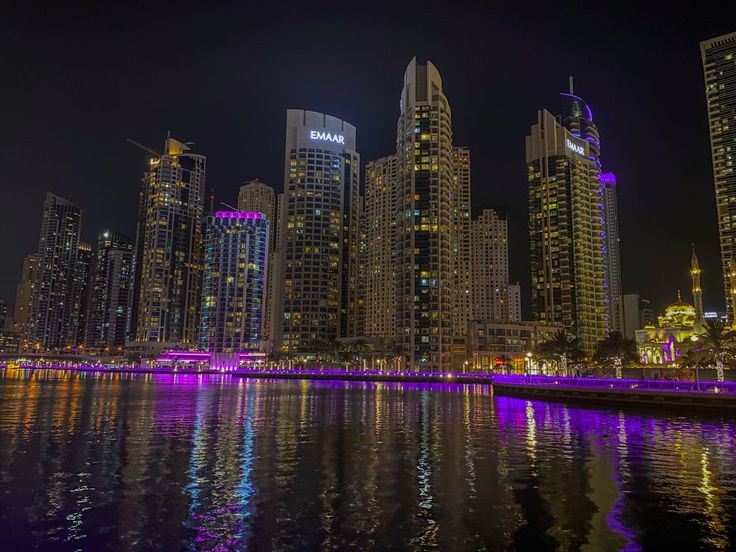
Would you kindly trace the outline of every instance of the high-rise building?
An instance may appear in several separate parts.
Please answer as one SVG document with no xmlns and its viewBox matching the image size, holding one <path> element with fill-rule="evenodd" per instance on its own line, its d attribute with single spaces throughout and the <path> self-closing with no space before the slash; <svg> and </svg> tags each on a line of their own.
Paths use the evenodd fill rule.
<svg viewBox="0 0 736 552">
<path fill-rule="evenodd" d="M 282 272 L 277 296 L 283 295 L 283 315 L 280 334 L 275 339 L 286 352 L 312 351 L 335 338 L 363 335 L 357 314 L 358 292 L 359 230 L 359 193 L 360 157 L 356 150 L 356 130 L 354 126 L 335 117 L 311 111 L 288 110 L 286 127 L 284 205 L 280 231 Z"/>
<path fill-rule="evenodd" d="M 608 288 L 609 324 L 610 330 L 622 332 L 623 328 L 623 321 L 619 318 L 617 305 L 621 303 L 622 291 L 622 285 L 617 200 L 617 183 L 615 174 L 611 172 L 600 173 L 600 180 L 604 209 L 604 214 L 607 282 Z"/>
<path fill-rule="evenodd" d="M 253 179 L 243 184 L 240 188 L 238 196 L 238 210 L 242 212 L 258 212 L 263 213 L 271 226 L 275 224 L 276 209 L 275 194 L 274 188 L 264 183 L 257 179 Z"/>
<path fill-rule="evenodd" d="M 736 260 L 736 172 L 734 165 L 736 161 L 736 31 L 701 42 L 700 46 L 704 75 L 714 181 L 715 185 L 717 213 L 727 310 L 730 320 L 734 320 L 734 296 L 731 292 L 731 262 Z"/>
<path fill-rule="evenodd" d="M 636 331 L 642 329 L 646 325 L 654 322 L 653 311 L 651 311 L 651 315 L 645 319 L 644 313 L 644 309 L 648 307 L 649 303 L 647 300 L 642 300 L 638 293 L 623 294 L 618 308 L 619 312 L 618 316 L 622 323 L 622 327 L 619 331 L 628 338 L 633 339 L 636 337 Z"/>
<path fill-rule="evenodd" d="M 242 351 L 258 349 L 266 326 L 264 317 L 267 294 L 267 278 L 269 251 L 269 221 L 264 212 L 219 211 L 207 219 L 205 242 L 205 258 L 199 346 L 202 350 L 217 353 L 237 353 Z"/>
<path fill-rule="evenodd" d="M 366 255 L 365 327 L 364 332 L 366 336 L 391 339 L 395 337 L 396 327 L 396 297 L 395 248 L 396 211 L 396 195 L 397 155 L 391 155 L 367 163 L 365 170 L 365 192 L 364 227 L 366 234 Z"/>
<path fill-rule="evenodd" d="M 75 295 L 74 324 L 77 329 L 75 343 L 77 346 L 84 345 L 87 326 L 87 319 L 89 304 L 89 296 L 92 267 L 92 249 L 91 244 L 80 242 L 79 247 L 75 280 Z"/>
<path fill-rule="evenodd" d="M 62 349 L 68 346 L 76 345 L 78 328 L 79 300 L 79 245 L 82 211 L 77 205 L 52 193 L 47 192 L 44 203 L 38 253 L 38 263 L 32 292 L 31 323 L 30 336 L 34 348 L 44 350 Z"/>
<path fill-rule="evenodd" d="M 33 289 L 37 278 L 37 274 L 39 267 L 39 255 L 35 253 L 28 255 L 24 258 L 22 272 L 19 284 L 17 285 L 14 311 L 13 318 L 14 324 L 19 333 L 24 346 L 28 346 L 31 338 L 30 333 L 32 328 L 33 302 Z"/>
<path fill-rule="evenodd" d="M 135 340 L 140 342 L 151 341 L 174 343 L 182 347 L 196 347 L 198 342 L 202 271 L 202 250 L 203 242 L 201 224 L 204 209 L 206 156 L 190 152 L 189 146 L 169 136 L 165 142 L 163 154 L 155 154 L 149 161 L 149 167 L 143 176 L 140 196 L 136 251 L 136 280 L 133 311 L 136 316 Z"/>
<path fill-rule="evenodd" d="M 4 329 L 7 325 L 8 311 L 8 306 L 7 302 L 4 298 L 0 298 L 0 329 Z"/>
<path fill-rule="evenodd" d="M 450 106 L 444 93 L 440 74 L 431 62 L 419 63 L 413 58 L 406 69 L 400 105 L 401 111 L 397 126 L 397 166 L 396 289 L 396 321 L 399 340 L 404 350 L 407 367 L 424 371 L 441 371 L 450 368 L 452 359 L 453 317 L 455 310 L 458 237 L 457 226 L 459 185 L 454 172 Z"/>
<path fill-rule="evenodd" d="M 509 320 L 512 322 L 522 322 L 521 295 L 521 287 L 519 283 L 515 284 L 509 284 L 508 288 L 509 292 Z"/>
<path fill-rule="evenodd" d="M 91 284 L 85 344 L 88 349 L 102 353 L 120 353 L 129 339 L 130 325 L 130 313 L 133 291 L 134 261 L 133 242 L 122 233 L 107 230 L 99 234 L 95 254 L 93 275 Z"/>
<path fill-rule="evenodd" d="M 455 278 L 454 287 L 456 291 L 453 321 L 453 333 L 455 337 L 464 337 L 467 332 L 467 326 L 473 311 L 472 300 L 471 251 L 471 184 L 470 151 L 468 147 L 453 147 L 453 169 L 458 201 L 453 216 L 457 234 L 455 240 L 456 247 L 455 258 L 456 265 L 454 270 Z"/>
<path fill-rule="evenodd" d="M 469 262 L 471 266 L 472 298 L 472 321 L 510 321 L 509 298 L 508 237 L 507 215 L 503 211 L 491 209 L 483 209 L 471 222 L 471 256 Z"/>
<path fill-rule="evenodd" d="M 532 310 L 536 320 L 547 325 L 563 325 L 579 337 L 586 352 L 592 353 L 598 341 L 605 337 L 608 326 L 607 282 L 604 207 L 601 197 L 597 145 L 591 131 L 583 129 L 578 131 L 578 136 L 565 127 L 548 110 L 542 110 L 526 139 L 526 158 L 528 175 L 530 244 L 531 250 L 531 288 Z M 587 120 L 592 118 L 586 105 L 581 105 L 589 114 L 579 121 L 587 127 Z"/>
<path fill-rule="evenodd" d="M 241 186 L 238 197 L 238 210 L 242 212 L 262 212 L 269 224 L 269 233 L 273 233 L 276 226 L 276 195 L 274 189 L 256 178 Z M 267 295 L 263 317 L 265 321 L 262 334 L 264 340 L 272 340 L 272 312 L 274 308 L 274 297 L 276 282 L 272 276 L 273 256 L 275 241 L 274 236 L 270 235 L 268 242 L 269 246 L 268 255 L 269 278 L 266 283 Z"/>
</svg>

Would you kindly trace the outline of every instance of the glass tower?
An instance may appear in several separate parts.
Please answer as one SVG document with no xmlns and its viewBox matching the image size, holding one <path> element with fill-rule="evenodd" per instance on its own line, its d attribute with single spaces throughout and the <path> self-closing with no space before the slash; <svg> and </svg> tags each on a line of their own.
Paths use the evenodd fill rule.
<svg viewBox="0 0 736 552">
<path fill-rule="evenodd" d="M 82 211 L 77 205 L 48 191 L 44 203 L 38 253 L 38 261 L 32 293 L 32 305 L 30 337 L 32 348 L 46 350 L 62 349 L 68 346 L 76 345 L 78 334 L 79 306 L 80 301 L 79 270 L 79 254 Z"/>
<path fill-rule="evenodd" d="M 584 131 L 580 137 L 573 133 L 548 111 L 542 109 L 526 140 L 526 156 L 528 179 L 532 311 L 537 321 L 545 324 L 563 326 L 579 337 L 586 352 L 592 353 L 597 343 L 606 336 L 608 318 L 604 204 L 600 185 L 596 146 L 592 141 L 586 140 Z"/>
<path fill-rule="evenodd" d="M 199 313 L 202 271 L 202 235 L 201 222 L 204 208 L 206 157 L 192 152 L 186 144 L 169 137 L 165 142 L 164 153 L 150 159 L 148 168 L 143 177 L 139 205 L 139 216 L 137 238 L 135 302 L 136 329 L 135 338 L 138 342 L 153 341 L 173 343 L 183 347 L 194 347 L 198 343 Z"/>
<path fill-rule="evenodd" d="M 354 126 L 333 116 L 305 110 L 287 110 L 285 156 L 285 178 L 283 206 L 280 210 L 279 287 L 276 293 L 283 316 L 276 341 L 285 352 L 314 352 L 337 338 L 358 336 L 363 333 L 358 314 L 359 204 L 360 157 L 356 150 L 356 130 Z"/>
<path fill-rule="evenodd" d="M 736 264 L 736 172 L 733 167 L 736 156 L 736 31 L 701 42 L 700 46 L 704 75 L 711 150 L 722 263 L 727 308 L 729 319 L 734 321 L 734 297 L 736 292 L 731 285 Z"/>
<path fill-rule="evenodd" d="M 86 347 L 90 350 L 105 354 L 121 353 L 129 336 L 130 324 L 130 311 L 132 296 L 134 261 L 133 243 L 125 234 L 107 230 L 99 234 L 96 249 L 87 320 Z"/>
<path fill-rule="evenodd" d="M 399 340 L 404 352 L 407 367 L 421 371 L 441 371 L 450 369 L 457 275 L 458 235 L 457 224 L 459 185 L 454 172 L 450 105 L 443 91 L 441 76 L 431 61 L 421 65 L 414 58 L 405 71 L 397 131 L 397 137 L 396 320 Z"/>
<path fill-rule="evenodd" d="M 265 325 L 265 306 L 267 295 L 267 280 L 269 252 L 269 221 L 262 212 L 219 211 L 207 218 L 199 345 L 202 350 L 217 353 L 236 353 L 249 350 L 257 350 L 262 339 Z"/>
</svg>

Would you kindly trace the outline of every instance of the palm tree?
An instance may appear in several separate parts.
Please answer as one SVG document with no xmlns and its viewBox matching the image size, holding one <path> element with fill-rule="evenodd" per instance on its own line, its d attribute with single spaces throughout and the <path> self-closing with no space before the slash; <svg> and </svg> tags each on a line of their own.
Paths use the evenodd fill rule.
<svg viewBox="0 0 736 552">
<path fill-rule="evenodd" d="M 567 377 L 567 368 L 568 360 L 578 360 L 582 358 L 584 354 L 580 346 L 580 340 L 575 336 L 568 334 L 565 329 L 557 329 L 550 339 L 538 346 L 537 351 L 541 356 L 559 358 L 562 375 Z"/>
<path fill-rule="evenodd" d="M 623 367 L 630 361 L 637 360 L 636 346 L 634 340 L 626 337 L 618 331 L 614 331 L 598 343 L 593 358 L 596 362 L 605 363 L 612 360 L 615 370 L 615 377 L 621 380 Z"/>
<path fill-rule="evenodd" d="M 716 320 L 707 323 L 705 327 L 705 333 L 698 335 L 697 343 L 699 350 L 693 356 L 692 362 L 704 362 L 710 364 L 715 362 L 717 373 L 717 381 L 724 381 L 725 377 L 724 369 L 726 360 L 732 359 L 736 354 L 736 333 L 728 326 L 721 321 Z"/>
</svg>

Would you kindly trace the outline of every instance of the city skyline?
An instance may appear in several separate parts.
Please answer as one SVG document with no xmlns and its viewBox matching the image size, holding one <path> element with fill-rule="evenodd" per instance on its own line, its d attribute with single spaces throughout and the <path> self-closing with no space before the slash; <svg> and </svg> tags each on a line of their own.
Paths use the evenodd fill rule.
<svg viewBox="0 0 736 552">
<path fill-rule="evenodd" d="M 687 121 L 690 132 L 681 139 L 647 144 L 662 166 L 655 179 L 635 146 L 644 140 L 645 133 L 631 133 L 616 120 L 618 111 L 631 110 L 631 101 L 620 83 L 600 75 L 622 71 L 622 62 L 641 69 L 643 56 L 623 55 L 612 61 L 603 51 L 594 71 L 586 64 L 572 61 L 542 70 L 546 77 L 541 87 L 521 86 L 507 100 L 515 103 L 512 125 L 502 105 L 495 101 L 483 120 L 500 130 L 496 139 L 477 138 L 487 125 L 479 124 L 470 111 L 479 99 L 473 84 L 477 78 L 464 59 L 452 56 L 457 47 L 446 43 L 445 48 L 402 47 L 392 54 L 380 52 L 360 56 L 360 66 L 368 69 L 384 63 L 384 74 L 361 98 L 345 93 L 346 87 L 363 86 L 360 76 L 346 66 L 336 68 L 334 86 L 308 86 L 314 81 L 302 73 L 285 87 L 282 75 L 255 64 L 264 77 L 256 85 L 264 111 L 282 116 L 287 108 L 296 106 L 328 112 L 361 128 L 358 147 L 364 161 L 390 153 L 395 131 L 397 77 L 409 57 L 417 53 L 432 60 L 443 75 L 449 100 L 453 103 L 454 142 L 472 147 L 474 204 L 502 206 L 509 210 L 510 281 L 520 281 L 524 298 L 529 297 L 528 257 L 518 253 L 526 250 L 526 189 L 519 159 L 523 160 L 522 139 L 538 108 L 561 112 L 558 94 L 565 90 L 568 74 L 576 75 L 576 90 L 593 106 L 606 138 L 606 164 L 622 181 L 619 204 L 622 237 L 623 291 L 651 299 L 657 311 L 667 304 L 676 288 L 687 289 L 688 283 L 677 268 L 695 241 L 701 262 L 705 306 L 708 311 L 724 308 L 707 130 L 703 81 L 698 42 L 733 29 L 701 16 L 691 30 L 675 29 L 662 45 L 635 33 L 635 42 L 648 59 L 660 48 L 669 47 L 690 57 L 682 64 L 688 85 L 671 90 L 635 71 L 627 86 L 640 85 L 639 104 L 646 105 L 652 122 L 659 128 L 675 123 L 659 120 L 649 88 L 675 96 L 679 127 Z M 230 106 L 232 113 L 242 113 L 235 126 L 224 117 L 203 122 L 200 115 L 176 118 L 168 108 L 145 123 L 115 126 L 95 148 L 102 148 L 115 170 L 109 189 L 119 208 L 107 213 L 93 193 L 85 166 L 74 163 L 76 151 L 59 163 L 52 163 L 57 179 L 40 178 L 45 166 L 31 168 L 24 180 L 23 195 L 11 188 L 8 203 L 28 208 L 32 218 L 37 216 L 41 196 L 47 188 L 81 205 L 85 211 L 82 240 L 92 241 L 100 228 L 113 227 L 134 236 L 135 230 L 126 210 L 135 203 L 141 166 L 140 153 L 123 142 L 127 135 L 149 145 L 159 143 L 161 132 L 171 127 L 180 137 L 197 141 L 196 149 L 218 159 L 209 164 L 208 185 L 215 186 L 217 201 L 235 202 L 239 184 L 256 177 L 280 190 L 282 125 L 246 123 L 243 116 L 264 120 L 248 106 Z M 24 256 L 33 249 L 35 223 L 24 220 L 30 230 L 2 246 L 9 268 L 0 275 L 0 295 L 12 302 Z M 504 76 L 499 86 L 512 77 L 523 84 L 522 72 L 491 56 L 487 70 Z M 95 138 L 87 123 L 74 132 L 77 146 Z M 663 225 L 670 239 L 662 245 L 652 235 L 655 224 L 646 218 L 657 219 L 657 234 Z M 699 190 L 684 202 L 685 180 L 700 182 Z M 678 223 L 685 216 L 696 216 L 705 223 L 697 226 Z M 668 212 L 660 208 L 658 197 L 672 197 Z M 211 106 L 200 93 L 197 107 L 209 113 Z M 662 256 L 639 255 L 640 250 L 652 250 L 657 245 Z M 22 139 L 4 150 L 10 154 L 26 142 Z M 135 100 L 134 105 L 146 116 L 150 108 Z M 282 71 L 293 69 L 296 58 L 291 55 Z M 13 224 L 15 213 L 7 212 L 2 224 Z M 610 20 L 625 20 L 628 14 L 618 13 Z M 689 101 L 689 109 L 682 109 L 683 97 Z M 53 133 L 46 133 L 39 140 L 52 139 Z M 60 155 L 45 148 L 47 156 Z M 524 318 L 530 317 L 526 300 Z M 77 105 L 75 114 L 86 113 Z M 59 152 L 70 146 L 60 143 Z M 671 155 L 678 163 L 666 162 Z M 661 283 L 662 275 L 672 281 Z M 448 22 L 454 30 L 458 22 Z M 274 100 L 265 99 L 273 91 Z"/>
</svg>

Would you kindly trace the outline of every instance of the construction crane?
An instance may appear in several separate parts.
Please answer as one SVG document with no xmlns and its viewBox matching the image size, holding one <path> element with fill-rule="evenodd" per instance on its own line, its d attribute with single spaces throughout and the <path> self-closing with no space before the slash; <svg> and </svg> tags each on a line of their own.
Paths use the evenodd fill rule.
<svg viewBox="0 0 736 552">
<path fill-rule="evenodd" d="M 126 142 L 157 157 L 161 157 L 161 153 L 141 144 L 129 138 L 126 138 Z"/>
</svg>

